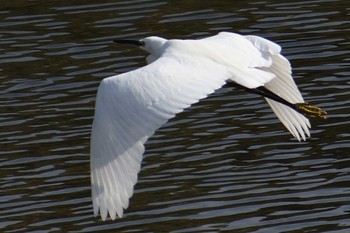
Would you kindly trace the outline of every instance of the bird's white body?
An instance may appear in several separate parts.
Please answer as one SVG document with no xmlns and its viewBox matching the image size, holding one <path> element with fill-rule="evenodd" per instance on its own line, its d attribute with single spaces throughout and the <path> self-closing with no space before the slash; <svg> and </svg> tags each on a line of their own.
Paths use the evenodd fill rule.
<svg viewBox="0 0 350 233">
<path fill-rule="evenodd" d="M 143 49 L 150 53 L 147 59 L 148 65 L 133 71 L 103 79 L 97 93 L 95 116 L 92 128 L 91 145 L 91 172 L 93 205 L 95 216 L 99 211 L 103 220 L 109 215 L 113 220 L 117 216 L 122 217 L 124 209 L 128 207 L 129 199 L 133 193 L 133 188 L 137 181 L 137 175 L 140 170 L 145 141 L 162 125 L 176 114 L 210 94 L 230 80 L 248 88 L 263 86 L 291 103 L 304 103 L 303 99 L 291 76 L 291 68 L 289 62 L 280 53 L 281 49 L 279 45 L 260 37 L 254 36 L 244 36 L 232 33 L 224 32 L 211 37 L 198 40 L 168 40 L 157 37 L 148 37 L 143 40 Z M 290 108 L 273 100 L 266 99 L 277 116 L 290 132 L 299 140 L 304 139 L 310 135 L 309 131 L 310 125 L 309 120 L 301 114 Z"/>
</svg>

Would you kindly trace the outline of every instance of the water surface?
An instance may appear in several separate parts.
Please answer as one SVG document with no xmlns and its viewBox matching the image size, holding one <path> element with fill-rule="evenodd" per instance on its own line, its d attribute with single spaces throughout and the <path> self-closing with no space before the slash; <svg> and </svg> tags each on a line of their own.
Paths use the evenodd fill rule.
<svg viewBox="0 0 350 233">
<path fill-rule="evenodd" d="M 350 4 L 346 1 L 334 0 L 294 1 L 163 1 L 145 0 L 123 1 L 27 1 L 3 1 L 0 7 L 0 149 L 0 232 L 251 232 L 350 232 L 350 160 L 349 156 L 350 134 L 349 122 L 350 46 Z M 198 38 L 213 35 L 221 31 L 260 35 L 277 42 L 283 47 L 283 54 L 292 62 L 295 79 L 306 100 L 323 108 L 329 113 L 327 121 L 313 119 L 312 139 L 299 143 L 285 130 L 262 99 L 243 91 L 225 87 L 183 112 L 163 126 L 147 143 L 143 164 L 131 203 L 122 220 L 103 222 L 93 216 L 90 194 L 89 159 L 89 143 L 94 104 L 98 84 L 104 77 L 129 71 L 145 65 L 143 52 L 135 48 L 112 44 L 112 38 L 137 39 L 152 35 L 158 35 L 168 38 Z"/>
</svg>

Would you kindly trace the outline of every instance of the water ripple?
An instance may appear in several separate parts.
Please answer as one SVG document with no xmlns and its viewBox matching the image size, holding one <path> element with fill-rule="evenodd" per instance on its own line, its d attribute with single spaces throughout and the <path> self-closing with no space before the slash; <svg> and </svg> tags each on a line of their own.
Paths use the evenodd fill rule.
<svg viewBox="0 0 350 233">
<path fill-rule="evenodd" d="M 350 15 L 347 1 L 333 0 L 249 2 L 215 1 L 169 1 L 157 2 L 153 0 L 113 1 L 77 1 L 72 4 L 66 2 L 20 1 L 3 2 L 0 12 L 0 101 L 2 108 L 0 115 L 1 132 L 0 171 L 0 232 L 240 232 L 349 232 L 350 160 L 347 155 L 350 140 L 349 125 L 350 44 L 347 38 L 350 22 L 346 16 Z M 312 139 L 300 143 L 293 139 L 268 108 L 264 100 L 240 90 L 225 87 L 196 104 L 165 124 L 147 143 L 138 183 L 125 217 L 114 222 L 103 222 L 93 217 L 90 194 L 89 159 L 90 130 L 97 87 L 102 78 L 132 70 L 145 65 L 144 53 L 133 48 L 114 45 L 111 41 L 116 38 L 138 39 L 151 35 L 159 35 L 169 38 L 194 38 L 212 35 L 223 30 L 264 36 L 282 45 L 284 54 L 292 62 L 295 79 L 306 100 L 326 109 L 329 120 L 312 119 Z"/>
</svg>

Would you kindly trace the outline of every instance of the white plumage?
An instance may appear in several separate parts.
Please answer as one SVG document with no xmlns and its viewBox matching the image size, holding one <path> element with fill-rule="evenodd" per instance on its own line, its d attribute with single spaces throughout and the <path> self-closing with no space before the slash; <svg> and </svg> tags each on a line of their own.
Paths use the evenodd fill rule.
<svg viewBox="0 0 350 233">
<path fill-rule="evenodd" d="M 134 42 L 150 54 L 147 58 L 148 65 L 133 71 L 103 79 L 97 92 L 95 115 L 92 128 L 91 145 L 91 173 L 93 206 L 95 215 L 101 214 L 103 221 L 109 216 L 114 220 L 117 216 L 122 217 L 124 209 L 128 207 L 129 199 L 133 193 L 133 187 L 137 181 L 137 175 L 140 170 L 145 141 L 162 125 L 176 114 L 218 89 L 228 81 L 234 82 L 248 88 L 253 89 L 261 86 L 265 87 L 290 103 L 304 103 L 303 99 L 291 76 L 291 68 L 289 62 L 280 53 L 281 49 L 279 45 L 260 37 L 254 36 L 243 36 L 233 33 L 223 32 L 214 36 L 198 40 L 168 40 L 158 37 L 148 37 L 140 41 Z M 310 123 L 308 119 L 291 108 L 273 100 L 267 99 L 268 103 L 277 116 L 286 127 L 298 140 L 305 139 L 309 134 Z"/>
</svg>

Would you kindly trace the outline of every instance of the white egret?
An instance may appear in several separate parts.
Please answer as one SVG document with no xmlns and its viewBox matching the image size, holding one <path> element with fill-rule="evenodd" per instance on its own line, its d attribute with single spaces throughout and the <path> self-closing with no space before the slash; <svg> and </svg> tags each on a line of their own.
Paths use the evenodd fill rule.
<svg viewBox="0 0 350 233">
<path fill-rule="evenodd" d="M 287 59 L 280 54 L 281 50 L 280 46 L 266 39 L 256 36 L 244 36 L 232 33 L 222 32 L 217 35 L 197 40 L 170 40 L 153 36 L 138 41 L 130 40 L 116 40 L 117 43 L 127 43 L 136 45 L 150 54 L 147 58 L 148 65 L 130 72 L 110 77 L 102 80 L 97 93 L 96 106 L 91 138 L 91 174 L 93 207 L 95 216 L 100 212 L 103 221 L 109 216 L 114 220 L 117 216 L 122 217 L 123 209 L 127 208 L 136 182 L 144 150 L 144 144 L 155 131 L 176 114 L 205 97 L 227 83 L 235 84 L 265 97 L 268 103 L 278 118 L 297 140 L 305 140 L 309 135 L 310 121 L 304 116 L 319 117 L 324 117 L 326 112 L 305 102 L 291 76 L 291 66 Z"/>
</svg>

